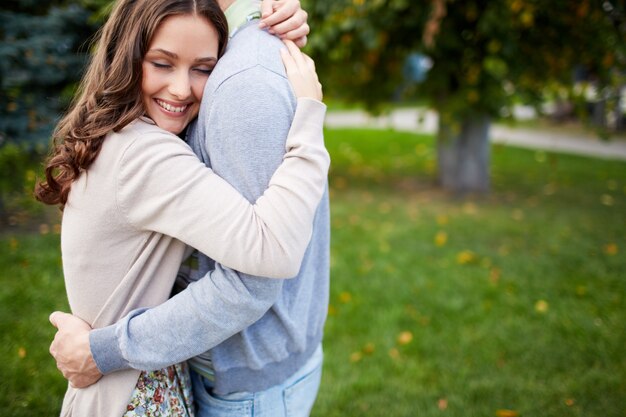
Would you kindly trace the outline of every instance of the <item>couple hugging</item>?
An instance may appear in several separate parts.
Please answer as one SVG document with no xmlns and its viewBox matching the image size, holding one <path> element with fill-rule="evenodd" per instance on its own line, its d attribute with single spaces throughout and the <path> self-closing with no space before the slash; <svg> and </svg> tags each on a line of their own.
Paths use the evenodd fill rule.
<svg viewBox="0 0 626 417">
<path fill-rule="evenodd" d="M 100 33 L 95 51 L 72 106 L 55 129 L 53 149 L 46 163 L 46 178 L 35 189 L 38 200 L 63 207 L 61 243 L 66 288 L 72 314 L 54 312 L 49 319 L 58 329 L 50 350 L 69 385 L 62 405 L 62 416 L 263 416 L 268 417 L 309 416 L 321 380 L 323 328 L 327 311 L 329 279 L 329 213 L 326 180 L 329 164 L 322 131 L 325 108 L 313 62 L 299 51 L 310 28 L 297 0 L 255 2 L 250 0 L 118 0 Z"/>
</svg>

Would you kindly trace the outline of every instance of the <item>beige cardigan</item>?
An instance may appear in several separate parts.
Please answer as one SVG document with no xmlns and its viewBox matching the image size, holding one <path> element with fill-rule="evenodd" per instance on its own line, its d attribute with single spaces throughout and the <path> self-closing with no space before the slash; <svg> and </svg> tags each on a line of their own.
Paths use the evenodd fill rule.
<svg viewBox="0 0 626 417">
<path fill-rule="evenodd" d="M 227 183 L 204 165 L 184 142 L 174 135 L 163 131 L 147 119 L 136 120 L 118 133 L 109 133 L 96 161 L 73 185 L 63 214 L 61 244 L 67 294 L 72 312 L 96 328 L 111 325 L 135 308 L 155 306 L 167 300 L 187 244 L 229 267 L 253 275 L 287 278 L 296 275 L 309 240 L 315 211 L 325 188 L 329 158 L 323 143 L 322 131 L 325 107 L 322 103 L 309 99 L 299 99 L 295 117 L 286 143 L 287 153 L 263 195 L 252 205 Z M 62 416 L 96 417 L 101 416 L 121 417 L 124 412 L 141 371 L 127 370 L 104 376 L 99 382 L 85 389 L 68 388 L 63 404 Z"/>
</svg>

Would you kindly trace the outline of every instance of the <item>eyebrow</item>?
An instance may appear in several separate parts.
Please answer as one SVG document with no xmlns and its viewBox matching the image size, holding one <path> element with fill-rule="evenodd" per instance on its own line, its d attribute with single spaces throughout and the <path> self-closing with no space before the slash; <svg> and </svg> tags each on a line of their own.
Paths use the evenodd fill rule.
<svg viewBox="0 0 626 417">
<path fill-rule="evenodd" d="M 155 48 L 157 49 L 152 49 L 147 52 L 150 53 L 161 53 L 173 59 L 177 59 L 178 55 L 174 53 L 160 48 Z M 200 58 L 196 58 L 193 62 L 217 62 L 217 58 L 215 57 L 204 57 Z"/>
</svg>

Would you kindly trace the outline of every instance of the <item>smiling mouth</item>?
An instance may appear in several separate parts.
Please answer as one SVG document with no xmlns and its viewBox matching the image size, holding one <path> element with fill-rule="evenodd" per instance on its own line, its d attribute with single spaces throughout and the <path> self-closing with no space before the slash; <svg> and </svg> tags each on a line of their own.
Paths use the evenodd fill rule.
<svg viewBox="0 0 626 417">
<path fill-rule="evenodd" d="M 162 108 L 170 112 L 175 113 L 183 113 L 189 106 L 190 105 L 177 106 L 173 106 L 165 102 L 155 98 L 155 102 Z"/>
</svg>

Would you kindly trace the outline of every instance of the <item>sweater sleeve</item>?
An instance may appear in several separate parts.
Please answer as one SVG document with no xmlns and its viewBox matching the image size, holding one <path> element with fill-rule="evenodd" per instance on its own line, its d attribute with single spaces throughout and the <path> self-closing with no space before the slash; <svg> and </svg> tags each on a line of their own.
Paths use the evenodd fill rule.
<svg viewBox="0 0 626 417">
<path fill-rule="evenodd" d="M 122 159 L 118 181 L 117 202 L 120 210 L 132 226 L 139 229 L 155 231 L 177 238 L 228 267 L 250 274 L 274 278 L 288 278 L 297 274 L 311 234 L 313 217 L 325 188 L 330 156 L 323 145 L 323 122 L 326 105 L 313 99 L 299 99 L 295 115 L 286 143 L 287 152 L 281 164 L 273 175 L 265 192 L 252 204 L 228 183 L 199 161 L 190 148 L 171 135 L 160 133 L 130 144 Z"/>
</svg>

